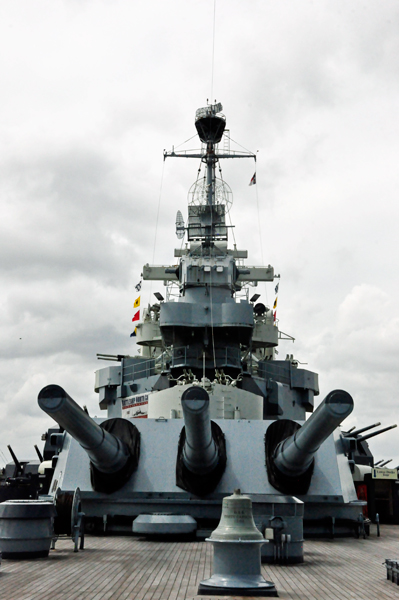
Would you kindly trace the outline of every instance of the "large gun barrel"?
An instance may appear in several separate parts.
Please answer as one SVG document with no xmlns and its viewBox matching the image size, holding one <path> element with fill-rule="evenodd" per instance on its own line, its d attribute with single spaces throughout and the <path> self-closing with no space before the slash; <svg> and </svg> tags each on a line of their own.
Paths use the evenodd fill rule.
<svg viewBox="0 0 399 600">
<path fill-rule="evenodd" d="M 284 440 L 277 446 L 273 456 L 275 466 L 284 476 L 297 477 L 305 473 L 312 464 L 314 455 L 320 446 L 353 410 L 353 399 L 348 393 L 342 390 L 335 390 L 330 392 L 316 410 L 304 424 L 301 428 L 292 435 Z"/>
<path fill-rule="evenodd" d="M 59 385 L 48 385 L 39 392 L 38 400 L 39 406 L 78 442 L 88 455 L 92 466 L 92 482 L 94 489 L 108 493 L 114 491 L 123 485 L 137 466 L 139 450 L 139 434 L 135 426 L 125 419 L 110 419 L 98 425 Z"/>
<path fill-rule="evenodd" d="M 181 401 L 185 426 L 181 433 L 178 450 L 176 469 L 176 484 L 183 489 L 199 496 L 204 496 L 214 491 L 222 476 L 226 465 L 226 450 L 224 434 L 220 427 L 210 419 L 209 396 L 205 389 L 199 386 L 192 386 L 183 392 Z"/>
<path fill-rule="evenodd" d="M 106 473 L 117 471 L 124 467 L 128 459 L 129 453 L 125 444 L 115 436 L 96 424 L 84 410 L 68 395 L 64 389 L 57 385 L 48 385 L 39 392 L 38 400 L 39 406 L 64 429 L 74 437 L 89 455 L 91 461 L 99 471 Z"/>
<path fill-rule="evenodd" d="M 183 461 L 187 469 L 193 473 L 200 474 L 205 474 L 211 472 L 215 467 L 218 461 L 218 450 L 212 435 L 209 405 L 209 396 L 205 389 L 197 386 L 186 389 L 183 394 L 181 400 L 182 407 L 185 425 L 185 433 L 186 437 L 182 455 Z"/>
</svg>

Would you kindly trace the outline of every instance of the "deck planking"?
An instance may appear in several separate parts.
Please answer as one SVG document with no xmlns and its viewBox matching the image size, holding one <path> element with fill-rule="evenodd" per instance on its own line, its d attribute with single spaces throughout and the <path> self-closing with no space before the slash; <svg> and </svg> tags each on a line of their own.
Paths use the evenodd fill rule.
<svg viewBox="0 0 399 600">
<path fill-rule="evenodd" d="M 47 559 L 21 561 L 4 559 L 0 568 L 0 600 L 100 600 L 216 600 L 222 596 L 197 596 L 199 581 L 210 577 L 212 568 L 212 545 L 204 542 L 169 542 L 151 541 L 134 537 L 95 537 L 87 536 L 85 541 L 86 549 L 74 554 L 72 540 L 60 539 Z M 386 558 L 399 559 L 399 526 L 381 526 L 381 537 L 377 537 L 373 526 L 369 539 L 305 540 L 305 564 L 292 566 L 262 565 L 262 573 L 267 580 L 273 581 L 281 599 L 304 600 L 382 600 L 399 599 L 399 587 L 386 579 L 386 570 L 383 563 Z"/>
</svg>

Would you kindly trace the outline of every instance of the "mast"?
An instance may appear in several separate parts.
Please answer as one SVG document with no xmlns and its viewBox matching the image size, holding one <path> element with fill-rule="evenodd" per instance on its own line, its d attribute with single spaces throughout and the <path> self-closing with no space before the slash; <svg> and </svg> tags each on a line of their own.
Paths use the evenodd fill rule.
<svg viewBox="0 0 399 600">
<path fill-rule="evenodd" d="M 218 161 L 215 151 L 215 145 L 221 141 L 225 128 L 225 117 L 221 112 L 223 108 L 219 102 L 218 104 L 208 106 L 197 110 L 195 123 L 198 134 L 202 143 L 206 145 L 206 153 L 203 159 L 206 165 L 207 204 L 211 207 L 215 201 L 215 178 L 216 164 Z"/>
<path fill-rule="evenodd" d="M 176 233 L 179 240 L 187 235 L 186 247 L 175 250 L 175 256 L 180 258 L 179 265 L 167 266 L 144 265 L 142 279 L 175 282 L 179 290 L 177 298 L 162 300 L 157 311 L 145 316 L 143 324 L 137 327 L 137 344 L 151 346 L 154 337 L 150 329 L 154 324 L 155 318 L 163 350 L 171 356 L 170 363 L 177 376 L 185 370 L 194 373 L 200 379 L 206 373 L 213 380 L 217 372 L 223 372 L 234 378 L 246 367 L 246 357 L 254 344 L 258 348 L 273 349 L 278 343 L 278 329 L 273 320 L 272 311 L 264 307 L 262 314 L 254 319 L 254 307 L 244 292 L 237 300 L 237 293 L 249 285 L 256 285 L 261 281 L 274 281 L 274 271 L 272 267 L 245 267 L 236 260 L 247 259 L 247 250 L 228 249 L 228 228 L 226 217 L 232 202 L 232 193 L 228 184 L 216 176 L 216 166 L 220 159 L 235 158 L 251 158 L 256 160 L 256 155 L 250 152 L 238 152 L 218 148 L 225 132 L 226 120 L 219 102 L 196 110 L 195 126 L 202 145 L 200 150 L 177 152 L 164 152 L 164 160 L 169 157 L 190 158 L 200 159 L 205 171 L 189 189 L 188 220 L 186 226 L 179 210 L 176 219 Z M 252 337 L 256 328 L 256 338 Z"/>
<path fill-rule="evenodd" d="M 164 160 L 168 157 L 193 158 L 200 159 L 205 166 L 204 185 L 194 184 L 193 199 L 191 204 L 202 205 L 202 209 L 189 206 L 188 241 L 200 240 L 205 247 L 215 240 L 227 240 L 227 227 L 225 221 L 225 215 L 228 211 L 225 199 L 231 191 L 228 185 L 223 181 L 217 180 L 216 175 L 216 166 L 220 159 L 235 158 L 253 158 L 256 162 L 256 155 L 250 152 L 220 151 L 218 147 L 225 131 L 226 121 L 225 115 L 221 112 L 223 108 L 221 102 L 197 109 L 195 117 L 195 125 L 204 149 L 200 151 L 186 151 L 177 153 L 173 150 L 169 152 L 164 152 Z M 199 198 L 194 198 L 196 193 Z"/>
</svg>

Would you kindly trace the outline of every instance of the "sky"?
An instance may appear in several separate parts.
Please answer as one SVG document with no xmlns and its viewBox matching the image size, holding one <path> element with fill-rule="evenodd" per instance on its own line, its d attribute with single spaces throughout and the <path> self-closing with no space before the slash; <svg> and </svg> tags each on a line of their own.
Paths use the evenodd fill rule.
<svg viewBox="0 0 399 600">
<path fill-rule="evenodd" d="M 271 264 L 281 276 L 277 312 L 280 330 L 294 337 L 296 342 L 280 342 L 279 359 L 290 353 L 305 367 L 319 373 L 320 401 L 332 389 L 345 389 L 354 397 L 355 409 L 344 425 L 362 427 L 380 421 L 384 427 L 398 422 L 399 355 L 398 204 L 399 176 L 399 5 L 397 0 L 278 0 L 177 0 L 144 2 L 121 0 L 5 0 L 0 3 L 0 315 L 0 466 L 10 459 L 6 444 L 11 444 L 19 459 L 35 458 L 34 445 L 53 422 L 37 407 L 37 394 L 46 384 L 57 383 L 93 415 L 102 415 L 94 389 L 94 371 L 109 364 L 97 360 L 96 353 L 133 354 L 137 351 L 131 339 L 134 293 L 144 263 L 173 264 L 176 210 L 186 216 L 187 193 L 197 174 L 198 162 L 163 158 L 163 149 L 197 149 L 194 125 L 195 110 L 215 99 L 223 104 L 233 149 L 246 148 L 256 153 L 257 186 L 248 186 L 255 169 L 253 160 L 225 161 L 222 174 L 234 192 L 231 214 L 237 247 L 249 250 L 248 265 Z M 399 428 L 369 441 L 376 460 L 393 458 L 391 466 L 399 465 Z M 268 306 L 274 302 L 274 284 L 257 289 Z M 155 288 L 144 282 L 141 300 L 148 303 Z"/>
</svg>

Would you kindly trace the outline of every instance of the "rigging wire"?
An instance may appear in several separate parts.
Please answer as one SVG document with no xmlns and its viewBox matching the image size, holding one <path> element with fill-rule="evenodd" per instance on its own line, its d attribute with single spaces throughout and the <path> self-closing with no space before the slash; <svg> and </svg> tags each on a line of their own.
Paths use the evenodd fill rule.
<svg viewBox="0 0 399 600">
<path fill-rule="evenodd" d="M 212 288 L 212 269 L 211 267 L 210 276 L 210 283 L 209 287 L 210 291 L 210 295 L 211 315 L 211 331 L 212 343 L 213 355 L 214 367 L 216 370 L 216 365 L 215 344 L 214 335 L 213 314 L 213 309 Z"/>
<path fill-rule="evenodd" d="M 215 43 L 215 24 L 216 18 L 215 20 L 216 12 L 216 0 L 214 0 L 213 22 L 213 32 L 212 53 L 212 58 L 211 79 L 211 93 L 210 100 L 212 104 L 213 98 L 213 92 L 214 72 L 214 63 Z"/>
<path fill-rule="evenodd" d="M 193 139 L 199 135 L 197 133 L 195 134 L 191 137 L 185 141 L 174 147 L 175 149 L 180 147 L 181 146 L 185 144 Z"/>
<path fill-rule="evenodd" d="M 201 173 L 202 165 L 202 161 L 200 161 L 200 164 L 197 172 L 197 176 L 195 184 L 195 186 L 193 194 L 193 198 L 192 203 L 195 204 L 195 200 L 194 195 L 196 191 Z M 204 181 L 205 179 L 205 174 L 204 176 Z M 189 200 L 189 204 L 190 206 L 190 202 Z"/>
<path fill-rule="evenodd" d="M 257 179 L 255 185 L 256 191 L 256 198 L 258 223 L 258 227 L 259 239 L 262 264 L 263 266 L 264 264 L 263 245 L 262 243 L 261 224 L 260 214 L 259 199 L 257 183 Z M 266 282 L 263 283 L 265 295 L 266 305 L 268 305 L 268 298 Z M 256 175 L 256 170 L 255 173 Z"/>
<path fill-rule="evenodd" d="M 236 242 L 234 230 L 234 225 L 233 227 L 232 220 L 230 210 L 227 212 L 228 216 L 232 233 L 233 238 L 234 246 L 236 246 Z M 219 170 L 220 178 L 223 184 L 224 184 L 223 176 L 221 167 L 219 162 Z"/>
<path fill-rule="evenodd" d="M 235 144 L 236 144 L 242 148 L 247 152 L 248 152 L 255 157 L 255 162 L 256 160 L 256 156 L 253 152 L 248 149 L 231 138 L 230 135 L 225 134 L 227 138 Z"/>
<path fill-rule="evenodd" d="M 5 465 L 7 464 L 7 459 L 1 448 L 0 449 L 0 455 L 4 461 Z"/>
<path fill-rule="evenodd" d="M 155 252 L 157 239 L 158 227 L 160 208 L 162 194 L 164 174 L 165 160 L 163 160 L 161 178 L 159 193 L 157 211 L 156 215 L 155 228 L 154 240 L 153 249 L 152 260 L 152 264 L 154 264 L 155 256 Z M 151 304 L 152 289 L 152 282 L 151 280 L 149 294 L 148 303 Z"/>
<path fill-rule="evenodd" d="M 210 269 L 209 290 L 210 297 L 211 317 L 211 332 L 212 344 L 213 354 L 214 368 L 216 372 L 216 365 L 215 344 L 214 337 L 213 314 L 213 308 L 212 285 L 212 264 Z M 213 230 L 213 200 L 212 202 L 210 213 L 211 221 L 211 233 Z M 213 189 L 212 200 L 214 199 L 215 189 Z M 215 179 L 213 176 L 213 186 Z"/>
<path fill-rule="evenodd" d="M 163 161 L 162 166 L 161 180 L 160 185 L 157 210 L 156 218 L 155 231 L 153 249 L 152 262 L 154 262 L 155 258 L 155 252 L 157 236 L 158 225 L 160 209 L 160 205 L 161 201 L 163 184 L 164 173 L 164 169 L 165 161 Z"/>
</svg>

